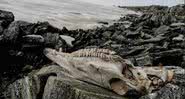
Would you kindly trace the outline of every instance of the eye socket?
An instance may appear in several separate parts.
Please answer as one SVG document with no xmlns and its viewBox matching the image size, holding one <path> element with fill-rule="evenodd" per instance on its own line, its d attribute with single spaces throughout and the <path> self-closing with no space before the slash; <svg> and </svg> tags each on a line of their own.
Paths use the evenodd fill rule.
<svg viewBox="0 0 185 99">
<path fill-rule="evenodd" d="M 139 72 L 136 74 L 140 76 L 141 75 Z"/>
</svg>

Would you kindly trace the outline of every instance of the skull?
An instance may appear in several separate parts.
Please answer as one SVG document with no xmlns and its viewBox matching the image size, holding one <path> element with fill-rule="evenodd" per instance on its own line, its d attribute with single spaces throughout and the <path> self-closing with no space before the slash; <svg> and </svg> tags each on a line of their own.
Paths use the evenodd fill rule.
<svg viewBox="0 0 185 99">
<path fill-rule="evenodd" d="M 44 54 L 51 60 L 56 63 L 67 71 L 71 77 L 83 81 L 105 88 L 112 90 L 118 94 L 121 95 L 126 95 L 128 92 L 135 91 L 141 94 L 146 94 L 151 83 L 146 74 L 142 69 L 137 67 L 137 68 L 133 66 L 130 61 L 126 60 L 121 61 L 123 62 L 108 61 L 101 59 L 103 58 L 95 57 L 75 57 L 71 55 L 73 54 L 60 52 L 48 48 L 44 50 Z"/>
<path fill-rule="evenodd" d="M 159 89 L 165 85 L 167 83 L 172 81 L 174 75 L 174 71 L 166 69 L 165 67 L 155 66 L 156 67 L 152 66 L 154 67 L 142 67 L 142 70 L 146 73 L 148 77 L 152 82 L 149 89 L 149 92 L 155 91 Z"/>
</svg>

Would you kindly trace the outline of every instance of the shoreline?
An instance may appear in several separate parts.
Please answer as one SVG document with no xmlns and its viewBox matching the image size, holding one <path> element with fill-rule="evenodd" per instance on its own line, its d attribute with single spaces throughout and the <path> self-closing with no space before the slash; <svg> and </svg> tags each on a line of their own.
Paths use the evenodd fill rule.
<svg viewBox="0 0 185 99">
<path fill-rule="evenodd" d="M 88 3 L 75 0 L 70 1 L 64 0 L 62 2 L 58 0 L 50 0 L 39 2 L 38 0 L 26 1 L 14 0 L 16 1 L 8 0 L 4 0 L 0 1 L 0 9 L 6 10 L 14 13 L 15 17 L 15 20 L 20 20 L 27 21 L 32 23 L 36 23 L 38 21 L 42 22 L 47 21 L 51 24 L 56 27 L 61 28 L 64 26 L 70 29 L 80 29 L 78 28 L 85 29 L 89 29 L 93 27 L 93 26 L 100 25 L 100 24 L 96 23 L 100 21 L 104 21 L 111 22 L 119 18 L 121 13 L 126 13 L 124 14 L 130 13 L 129 11 L 125 10 L 120 10 L 119 8 L 111 6 L 104 6 Z M 94 10 L 97 9 L 99 10 Z"/>
</svg>

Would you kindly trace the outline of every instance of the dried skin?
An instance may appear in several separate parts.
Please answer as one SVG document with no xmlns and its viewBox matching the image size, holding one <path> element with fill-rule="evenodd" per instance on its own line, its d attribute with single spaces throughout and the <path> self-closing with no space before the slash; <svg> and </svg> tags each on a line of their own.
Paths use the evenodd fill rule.
<svg viewBox="0 0 185 99">
<path fill-rule="evenodd" d="M 127 93 L 128 89 L 128 88 L 127 84 L 121 81 L 117 81 L 112 83 L 111 82 L 111 87 L 113 91 L 120 95 L 125 95 Z"/>
<path fill-rule="evenodd" d="M 105 88 L 113 90 L 115 92 L 120 95 L 124 95 L 131 90 L 136 90 L 137 92 L 145 94 L 161 87 L 161 85 L 165 83 L 167 80 L 171 81 L 173 74 L 173 72 L 168 72 L 165 68 L 155 67 L 134 67 L 134 65 L 129 61 L 120 57 L 109 50 L 103 49 L 84 49 L 71 53 L 67 53 L 59 52 L 55 50 L 51 49 L 45 49 L 45 55 L 54 62 L 56 63 L 63 68 L 67 70 L 72 77 L 76 79 L 92 83 Z M 110 79 L 118 78 L 119 80 L 110 83 Z"/>
</svg>

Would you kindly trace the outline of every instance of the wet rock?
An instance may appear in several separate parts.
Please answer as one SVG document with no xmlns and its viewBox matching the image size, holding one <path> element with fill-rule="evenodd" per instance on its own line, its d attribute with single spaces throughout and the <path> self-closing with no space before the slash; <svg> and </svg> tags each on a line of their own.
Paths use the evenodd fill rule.
<svg viewBox="0 0 185 99">
<path fill-rule="evenodd" d="M 124 33 L 120 32 L 119 33 L 118 31 L 114 33 L 111 38 L 112 40 L 117 42 L 118 43 L 129 43 L 128 40 L 124 35 Z"/>
<path fill-rule="evenodd" d="M 178 36 L 173 38 L 172 40 L 175 41 L 180 42 L 185 40 L 184 37 L 184 35 L 180 35 Z"/>
<path fill-rule="evenodd" d="M 170 50 L 154 53 L 152 53 L 153 61 L 154 59 L 154 64 L 156 65 L 160 63 L 162 63 L 164 65 L 169 65 L 167 66 L 171 65 L 169 66 L 176 65 L 181 66 L 182 58 L 183 54 L 183 50 L 179 49 L 172 49 L 174 50 Z"/>
<path fill-rule="evenodd" d="M 110 24 L 107 22 L 101 21 L 97 22 L 100 24 L 106 25 Z"/>
<path fill-rule="evenodd" d="M 152 66 L 153 62 L 153 61 L 151 56 L 147 54 L 142 54 L 144 55 L 137 56 L 136 61 L 137 65 L 140 66 Z"/>
<path fill-rule="evenodd" d="M 142 37 L 142 39 L 149 39 L 154 38 L 152 35 L 145 33 L 144 33 Z"/>
<path fill-rule="evenodd" d="M 181 99 L 185 98 L 183 95 L 185 94 L 185 88 L 183 87 L 176 86 L 176 85 L 169 84 L 167 85 L 159 91 L 156 93 L 150 94 L 147 96 L 145 96 L 139 99 Z"/>
<path fill-rule="evenodd" d="M 126 37 L 129 38 L 135 38 L 141 35 L 139 31 L 129 31 L 126 33 Z"/>
<path fill-rule="evenodd" d="M 183 56 L 182 59 L 182 63 L 181 64 L 182 68 L 185 68 L 185 56 Z"/>
<path fill-rule="evenodd" d="M 59 29 L 53 26 L 47 22 L 39 22 L 35 24 L 34 23 L 34 27 L 33 34 L 42 35 L 49 32 L 52 33 L 61 33 L 62 35 L 62 31 Z"/>
<path fill-rule="evenodd" d="M 4 28 L 0 26 L 0 36 L 2 34 L 4 29 L 2 29 Z"/>
<path fill-rule="evenodd" d="M 128 21 L 132 22 L 136 21 L 136 19 L 140 16 L 137 14 L 130 14 L 126 15 L 120 18 L 119 21 Z"/>
<path fill-rule="evenodd" d="M 3 27 L 7 27 L 10 23 L 14 21 L 14 16 L 12 12 L 11 12 L 0 10 L 0 20 L 3 21 Z"/>
<path fill-rule="evenodd" d="M 104 31 L 106 32 L 102 33 L 103 37 L 107 38 L 111 38 L 112 32 L 108 31 Z"/>
<path fill-rule="evenodd" d="M 34 44 L 43 44 L 44 42 L 44 38 L 40 35 L 25 35 L 27 36 L 23 36 L 23 40 L 25 43 Z"/>
<path fill-rule="evenodd" d="M 168 8 L 167 12 L 180 16 L 184 16 L 185 14 L 184 9 L 185 11 L 185 5 L 183 4 L 179 5 L 178 5 Z"/>
<path fill-rule="evenodd" d="M 159 53 L 155 53 L 154 55 L 163 56 L 173 56 L 171 55 L 176 56 L 181 56 L 183 53 L 184 52 L 180 49 L 174 49 L 172 50 L 164 51 Z"/>
<path fill-rule="evenodd" d="M 111 46 L 110 44 L 111 48 L 116 49 L 118 48 L 119 49 L 123 46 L 120 44 L 111 44 Z"/>
<path fill-rule="evenodd" d="M 131 26 L 132 22 L 128 21 L 124 21 L 120 23 L 122 24 L 120 27 L 122 31 L 123 31 Z"/>
<path fill-rule="evenodd" d="M 163 25 L 161 26 L 160 27 L 156 29 L 155 33 L 156 35 L 168 33 L 168 30 L 171 28 L 169 26 Z"/>
<path fill-rule="evenodd" d="M 175 18 L 173 15 L 169 14 L 165 14 L 164 16 L 163 14 L 161 21 L 162 21 L 162 25 L 169 25 L 175 22 L 177 22 L 176 16 Z"/>
<path fill-rule="evenodd" d="M 24 31 L 23 33 L 20 27 L 24 26 L 28 24 L 28 22 L 22 21 L 14 21 L 14 23 L 13 21 L 5 31 L 4 29 L 3 35 L 3 39 L 8 42 L 16 43 L 18 40 L 19 39 L 20 39 L 23 34 L 24 36 Z"/>
<path fill-rule="evenodd" d="M 156 37 L 154 38 L 149 39 L 145 40 L 142 40 L 138 42 L 138 44 L 142 44 L 153 43 L 159 43 L 165 39 L 164 37 Z"/>
<path fill-rule="evenodd" d="M 73 43 L 72 45 L 73 41 L 75 41 L 75 39 L 73 37 L 64 35 L 60 35 L 60 36 L 64 41 L 65 39 L 65 41 L 67 44 L 68 45 L 71 47 L 73 47 Z"/>
<path fill-rule="evenodd" d="M 169 26 L 174 27 L 185 26 L 185 23 L 173 23 Z"/>
<path fill-rule="evenodd" d="M 45 88 L 43 96 L 43 99 L 73 99 L 77 99 L 76 97 L 78 97 L 78 99 L 83 99 L 83 98 L 88 99 L 107 99 L 124 99 L 123 97 L 116 95 L 113 93 L 107 91 L 96 86 L 91 85 L 87 83 L 82 82 L 71 79 L 61 79 L 54 77 L 50 77 L 47 82 Z M 61 94 L 58 94 L 59 93 Z"/>
<path fill-rule="evenodd" d="M 149 13 L 153 12 L 153 13 L 166 11 L 168 8 L 168 6 L 154 5 L 150 5 L 152 6 L 131 6 L 133 7 L 127 6 L 118 6 L 121 8 L 125 8 L 136 11 L 139 12 L 137 11 L 145 13 Z"/>
<path fill-rule="evenodd" d="M 44 40 L 45 46 L 52 47 L 57 47 L 55 46 L 59 43 L 60 35 L 57 33 L 46 33 L 43 35 L 45 42 Z"/>
<path fill-rule="evenodd" d="M 3 33 L 4 29 L 3 25 L 3 21 L 1 19 L 0 22 L 0 35 Z"/>
<path fill-rule="evenodd" d="M 65 34 L 68 35 L 66 34 L 70 35 L 67 33 L 71 32 L 65 27 L 63 27 L 61 31 L 63 33 L 61 34 Z"/>
<path fill-rule="evenodd" d="M 18 21 L 16 21 L 11 24 L 10 25 L 7 30 L 5 30 L 3 34 L 4 40 L 8 41 L 9 43 L 9 41 L 12 42 L 16 42 L 20 32 L 19 26 L 20 22 Z"/>
<path fill-rule="evenodd" d="M 122 53 L 126 54 L 123 56 L 131 56 L 140 54 L 143 50 L 144 51 L 145 48 L 142 46 L 136 46 L 138 47 L 133 47 L 132 50 L 129 51 L 124 53 L 124 52 Z"/>
</svg>

